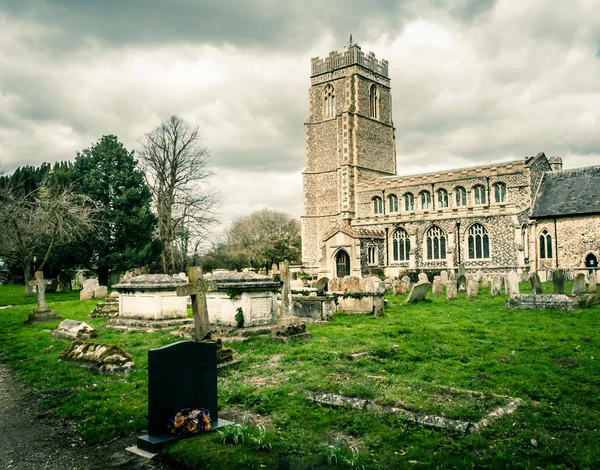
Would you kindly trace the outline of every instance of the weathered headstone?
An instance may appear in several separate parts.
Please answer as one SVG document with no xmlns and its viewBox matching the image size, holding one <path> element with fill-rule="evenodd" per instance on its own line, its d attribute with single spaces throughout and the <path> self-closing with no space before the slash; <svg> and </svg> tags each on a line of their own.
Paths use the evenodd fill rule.
<svg viewBox="0 0 600 470">
<path fill-rule="evenodd" d="M 406 275 L 402 277 L 401 280 L 404 285 L 404 293 L 408 292 L 411 286 L 411 282 L 410 278 Z"/>
<path fill-rule="evenodd" d="M 446 289 L 446 296 L 447 300 L 450 300 L 457 299 L 457 282 L 453 280 L 450 280 L 445 283 Z"/>
<path fill-rule="evenodd" d="M 404 285 L 400 280 L 397 279 L 392 282 L 392 291 L 393 295 L 399 295 L 401 290 Z"/>
<path fill-rule="evenodd" d="M 520 291 L 519 290 L 519 276 L 515 271 L 511 271 L 508 275 L 507 278 L 508 294 L 512 297 L 516 295 L 519 295 Z"/>
<path fill-rule="evenodd" d="M 561 269 L 557 269 L 552 271 L 552 275 L 553 285 L 554 294 L 564 294 L 565 271 Z"/>
<path fill-rule="evenodd" d="M 424 282 L 429 282 L 429 280 L 427 274 L 422 272 L 418 274 L 418 281 L 419 283 Z"/>
<path fill-rule="evenodd" d="M 292 301 L 291 284 L 292 280 L 288 261 L 284 261 L 281 265 L 281 279 L 282 285 L 281 289 L 282 309 L 282 315 L 291 315 L 293 308 Z"/>
<path fill-rule="evenodd" d="M 443 282 L 441 276 L 435 276 L 433 281 L 432 288 L 432 294 L 437 295 L 443 294 Z"/>
<path fill-rule="evenodd" d="M 477 297 L 478 293 L 478 283 L 476 278 L 473 278 L 468 281 L 467 288 L 467 298 L 471 299 Z"/>
<path fill-rule="evenodd" d="M 50 279 L 47 281 L 46 290 L 47 293 L 56 293 L 58 289 L 59 285 L 58 279 L 56 278 L 52 278 L 54 279 Z"/>
<path fill-rule="evenodd" d="M 581 295 L 585 293 L 585 274 L 581 273 L 580 273 L 575 276 L 573 287 L 572 290 L 572 295 Z"/>
<path fill-rule="evenodd" d="M 529 279 L 532 287 L 532 292 L 535 294 L 543 294 L 543 292 L 540 278 L 537 272 L 532 272 L 530 275 Z"/>
<path fill-rule="evenodd" d="M 108 294 L 108 288 L 105 286 L 99 286 L 94 289 L 94 297 L 92 298 L 98 299 L 106 297 Z"/>
<path fill-rule="evenodd" d="M 133 359 L 131 355 L 122 350 L 120 347 L 113 344 L 91 343 L 83 341 L 73 341 L 59 356 L 60 360 L 73 362 L 76 366 L 91 369 L 94 373 L 107 374 L 129 373 L 134 367 Z"/>
<path fill-rule="evenodd" d="M 503 276 L 497 275 L 492 279 L 492 280 L 490 292 L 491 296 L 497 296 L 501 295 L 502 286 L 503 282 Z"/>
<path fill-rule="evenodd" d="M 59 285 L 58 289 L 62 292 L 71 292 L 72 290 L 71 279 L 71 274 L 68 272 L 61 272 L 58 277 Z"/>
<path fill-rule="evenodd" d="M 466 282 L 467 284 L 466 276 L 464 275 L 459 275 L 457 279 L 457 285 L 458 291 L 465 291 L 466 289 Z"/>
<path fill-rule="evenodd" d="M 447 271 L 446 270 L 442 270 L 440 273 L 440 277 L 441 277 L 443 283 L 447 282 L 449 280 L 449 276 Z"/>
<path fill-rule="evenodd" d="M 272 334 L 272 338 L 279 341 L 286 342 L 302 339 L 307 339 L 311 338 L 311 333 L 306 331 L 306 323 L 291 323 L 286 325 L 275 327 L 271 329 Z"/>
<path fill-rule="evenodd" d="M 345 282 L 345 291 L 350 292 L 361 292 L 360 283 L 360 278 L 352 276 L 351 276 L 344 278 Z"/>
<path fill-rule="evenodd" d="M 95 279 L 88 279 L 83 282 L 81 291 L 80 292 L 80 300 L 90 300 L 94 298 L 94 293 L 95 289 L 99 287 L 99 282 Z"/>
<path fill-rule="evenodd" d="M 189 284 L 176 287 L 177 296 L 190 296 L 192 301 L 192 307 L 194 322 L 196 340 L 200 341 L 206 337 L 210 332 L 206 296 L 207 291 L 216 289 L 216 283 L 213 281 L 204 281 L 201 267 L 189 267 L 188 272 Z"/>
<path fill-rule="evenodd" d="M 589 275 L 588 280 L 588 289 L 590 293 L 595 293 L 597 289 L 597 276 L 596 271 L 592 271 Z"/>
<path fill-rule="evenodd" d="M 475 275 L 475 279 L 478 283 L 480 282 L 482 277 L 483 277 L 483 272 L 480 270 L 478 270 Z"/>
<path fill-rule="evenodd" d="M 32 314 L 29 314 L 28 319 L 23 323 L 27 324 L 59 320 L 62 318 L 57 315 L 55 311 L 51 310 L 46 304 L 45 291 L 48 281 L 45 280 L 41 271 L 37 271 L 35 274 L 35 279 L 29 282 L 29 285 L 37 288 L 37 307 L 33 309 Z"/>
<path fill-rule="evenodd" d="M 481 278 L 481 286 L 484 290 L 485 289 L 489 288 L 490 280 L 489 276 L 487 274 L 483 274 Z"/>
<path fill-rule="evenodd" d="M 419 282 L 413 286 L 409 295 L 405 303 L 411 303 L 419 301 L 425 300 L 429 289 L 431 285 L 429 282 Z"/>
<path fill-rule="evenodd" d="M 466 270 L 464 264 L 459 264 L 458 269 L 458 276 L 465 276 L 466 274 Z"/>
<path fill-rule="evenodd" d="M 153 454 L 179 438 L 168 433 L 168 422 L 180 411 L 186 408 L 197 409 L 203 408 L 209 411 L 212 430 L 230 423 L 218 419 L 217 366 L 217 344 L 212 342 L 184 341 L 148 351 L 148 434 L 137 438 L 137 447 Z M 195 271 L 190 278 L 194 277 L 195 296 L 201 296 L 203 286 L 196 283 L 202 279 L 201 274 Z"/>
<path fill-rule="evenodd" d="M 52 336 L 60 339 L 75 340 L 85 340 L 97 337 L 97 333 L 93 327 L 84 322 L 66 319 L 62 321 L 55 329 L 51 331 Z"/>
</svg>

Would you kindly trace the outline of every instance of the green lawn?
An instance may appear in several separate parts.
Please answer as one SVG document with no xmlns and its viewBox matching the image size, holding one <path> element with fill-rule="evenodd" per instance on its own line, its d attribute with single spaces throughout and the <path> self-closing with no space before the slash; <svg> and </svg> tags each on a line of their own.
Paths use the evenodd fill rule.
<svg viewBox="0 0 600 470">
<path fill-rule="evenodd" d="M 600 335 L 600 306 L 571 312 L 547 311 L 507 311 L 504 306 L 505 296 L 493 298 L 486 293 L 469 302 L 462 293 L 457 301 L 446 301 L 445 296 L 434 296 L 422 304 L 404 305 L 405 296 L 389 297 L 384 317 L 336 315 L 331 323 L 307 325 L 314 338 L 308 341 L 283 344 L 260 336 L 231 345 L 236 358 L 243 360 L 240 368 L 226 372 L 219 380 L 220 407 L 226 412 L 266 426 L 266 442 L 272 449 L 258 451 L 256 442 L 224 446 L 216 433 L 184 440 L 164 451 L 176 464 L 199 468 L 327 468 L 327 456 L 349 446 L 357 448 L 361 457 L 331 468 L 351 468 L 351 463 L 368 469 L 413 468 L 600 468 Z M 23 298 L 24 287 L 0 286 L 0 304 L 16 305 L 0 311 L 0 361 L 9 364 L 30 386 L 43 405 L 70 422 L 89 444 L 145 429 L 147 350 L 176 341 L 169 333 L 116 332 L 104 327 L 106 320 L 86 318 L 96 301 L 78 301 L 78 294 L 48 294 L 48 304 L 64 318 L 83 320 L 98 328 L 98 341 L 118 344 L 135 357 L 136 371 L 124 377 L 104 377 L 56 360 L 68 342 L 52 338 L 48 331 L 56 324 L 23 325 L 36 300 Z M 351 397 L 367 398 L 379 404 L 456 419 L 476 421 L 506 401 L 504 396 L 521 398 L 525 404 L 478 433 L 463 434 L 456 431 L 432 429 L 389 415 L 319 406 L 305 398 L 308 391 L 330 392 Z M 555 364 L 561 357 L 575 361 L 566 367 Z M 354 362 L 349 354 L 369 352 Z M 544 284 L 545 292 L 551 292 L 551 284 Z M 335 447 L 336 438 L 341 438 L 341 446 Z"/>
</svg>

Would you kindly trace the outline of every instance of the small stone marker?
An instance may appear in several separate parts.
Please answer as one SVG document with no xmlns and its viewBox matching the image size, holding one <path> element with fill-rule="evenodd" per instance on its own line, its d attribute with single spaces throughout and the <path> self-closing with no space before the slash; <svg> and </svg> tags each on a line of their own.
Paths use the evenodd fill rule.
<svg viewBox="0 0 600 470">
<path fill-rule="evenodd" d="M 52 336 L 60 339 L 75 340 L 85 340 L 97 337 L 97 332 L 91 326 L 84 322 L 66 319 L 62 321 L 55 329 L 51 331 Z"/>
<path fill-rule="evenodd" d="M 443 282 L 441 276 L 435 276 L 433 281 L 432 290 L 432 294 L 437 295 L 443 294 Z"/>
<path fill-rule="evenodd" d="M 397 279 L 392 282 L 392 291 L 393 295 L 399 295 L 400 293 L 401 286 L 403 286 L 403 283 Z"/>
<path fill-rule="evenodd" d="M 29 282 L 29 286 L 36 287 L 37 289 L 37 307 L 33 309 L 33 313 L 29 315 L 28 319 L 23 323 L 28 324 L 59 320 L 62 318 L 56 314 L 56 312 L 47 307 L 45 297 L 45 290 L 48 283 L 43 276 L 43 272 L 37 271 L 35 274 L 35 279 Z"/>
<path fill-rule="evenodd" d="M 106 297 L 108 294 L 108 288 L 105 286 L 99 286 L 94 289 L 94 297 L 92 298 L 98 299 Z"/>
<path fill-rule="evenodd" d="M 209 410 L 212 430 L 231 423 L 218 419 L 217 366 L 217 344 L 213 342 L 183 341 L 160 348 L 148 350 L 148 434 L 138 437 L 137 442 L 138 448 L 155 454 L 164 447 L 181 438 L 168 434 L 168 421 L 184 408 L 198 409 L 203 408 Z M 195 287 L 201 289 L 201 285 L 193 283 Z M 200 296 L 200 293 L 191 295 Z"/>
<path fill-rule="evenodd" d="M 446 296 L 447 300 L 450 300 L 457 299 L 457 282 L 454 280 L 450 280 L 445 283 L 446 289 Z"/>
<path fill-rule="evenodd" d="M 597 289 L 597 276 L 596 271 L 592 271 L 589 275 L 588 280 L 589 284 L 588 285 L 588 289 L 590 293 L 595 293 Z"/>
<path fill-rule="evenodd" d="M 94 298 L 94 293 L 95 289 L 99 287 L 99 282 L 95 279 L 88 279 L 83 282 L 82 288 L 80 292 L 80 300 L 90 300 Z"/>
<path fill-rule="evenodd" d="M 402 277 L 401 280 L 404 285 L 404 293 L 408 292 L 411 286 L 411 281 L 409 277 L 405 275 L 405 276 Z"/>
<path fill-rule="evenodd" d="M 424 282 L 429 282 L 429 280 L 427 274 L 422 272 L 418 274 L 418 281 L 419 283 Z"/>
<path fill-rule="evenodd" d="M 411 303 L 424 300 L 426 299 L 426 296 L 431 285 L 429 282 L 419 282 L 413 286 L 411 291 L 405 303 Z"/>
<path fill-rule="evenodd" d="M 552 270 L 552 274 L 554 294 L 564 294 L 564 290 L 565 274 L 564 270 L 560 269 Z"/>
<path fill-rule="evenodd" d="M 497 296 L 501 295 L 502 286 L 503 282 L 503 277 L 499 275 L 493 277 L 493 279 L 491 284 L 491 288 L 490 290 L 491 296 Z"/>
<path fill-rule="evenodd" d="M 481 278 L 481 286 L 484 290 L 485 289 L 489 288 L 490 280 L 489 276 L 486 274 L 484 274 Z"/>
<path fill-rule="evenodd" d="M 476 278 L 474 278 L 469 280 L 467 287 L 467 298 L 471 299 L 477 297 L 478 293 L 478 283 Z"/>
<path fill-rule="evenodd" d="M 580 273 L 575 276 L 573 287 L 572 290 L 572 295 L 581 295 L 585 293 L 585 275 L 586 274 Z"/>
<path fill-rule="evenodd" d="M 116 374 L 129 372 L 134 368 L 133 357 L 124 351 L 119 347 L 113 344 L 92 343 L 81 341 L 73 341 L 59 356 L 60 360 L 73 362 L 76 366 L 91 369 L 94 373 L 107 374 Z"/>
<path fill-rule="evenodd" d="M 315 287 L 318 290 L 322 290 L 327 291 L 328 289 L 329 279 L 326 277 L 322 277 L 324 278 L 321 278 L 316 282 Z"/>
<path fill-rule="evenodd" d="M 440 273 L 440 277 L 441 277 L 443 283 L 447 282 L 449 279 L 448 272 L 446 270 L 442 270 Z"/>
<path fill-rule="evenodd" d="M 206 295 L 206 291 L 216 290 L 216 283 L 213 281 L 204 281 L 201 267 L 189 267 L 188 272 L 189 284 L 176 287 L 177 296 L 191 296 L 196 340 L 201 341 L 206 337 L 210 329 L 209 325 Z"/>
<path fill-rule="evenodd" d="M 513 297 L 514 296 L 519 295 L 520 291 L 519 290 L 519 276 L 515 271 L 511 271 L 508 275 L 507 278 L 507 282 L 508 292 L 509 296 Z"/>
<path fill-rule="evenodd" d="M 466 289 L 466 284 L 467 282 L 466 277 L 463 273 L 463 275 L 459 275 L 457 279 L 457 285 L 458 291 L 465 291 Z"/>
<path fill-rule="evenodd" d="M 529 279 L 531 284 L 533 293 L 536 294 L 543 294 L 540 277 L 539 276 L 537 272 L 532 272 Z"/>
</svg>

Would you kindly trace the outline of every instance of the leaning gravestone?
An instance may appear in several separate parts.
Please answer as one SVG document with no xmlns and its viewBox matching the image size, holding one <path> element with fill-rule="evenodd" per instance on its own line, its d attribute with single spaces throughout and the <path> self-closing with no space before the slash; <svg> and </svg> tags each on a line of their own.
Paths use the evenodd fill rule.
<svg viewBox="0 0 600 470">
<path fill-rule="evenodd" d="M 473 278 L 469 280 L 467 287 L 467 298 L 471 299 L 477 297 L 478 293 L 478 283 L 476 278 Z"/>
<path fill-rule="evenodd" d="M 84 281 L 80 293 L 80 300 L 90 300 L 94 298 L 94 293 L 95 289 L 99 287 L 99 282 L 95 279 L 89 279 Z"/>
<path fill-rule="evenodd" d="M 447 300 L 450 300 L 457 299 L 457 282 L 455 281 L 448 281 L 445 283 L 446 289 L 446 294 Z"/>
<path fill-rule="evenodd" d="M 81 341 L 73 341 L 59 356 L 59 360 L 73 362 L 74 365 L 92 370 L 93 372 L 103 374 L 114 374 L 130 372 L 134 368 L 133 357 L 124 351 L 119 347 L 113 344 L 92 343 Z"/>
<path fill-rule="evenodd" d="M 554 294 L 564 294 L 565 271 L 561 269 L 557 269 L 552 271 L 552 275 L 553 285 Z"/>
<path fill-rule="evenodd" d="M 433 281 L 432 290 L 432 294 L 437 295 L 443 294 L 443 284 L 442 277 L 440 276 L 435 276 Z"/>
<path fill-rule="evenodd" d="M 466 289 L 466 284 L 467 282 L 466 277 L 463 273 L 463 275 L 459 275 L 457 279 L 457 285 L 458 291 L 465 291 Z"/>
<path fill-rule="evenodd" d="M 91 326 L 84 322 L 66 319 L 62 321 L 55 329 L 51 331 L 52 336 L 60 339 L 75 340 L 84 340 L 97 337 L 97 332 Z"/>
<path fill-rule="evenodd" d="M 498 275 L 493 278 L 491 285 L 491 291 L 490 289 L 491 296 L 497 296 L 501 295 L 501 291 L 503 282 L 503 277 Z"/>
<path fill-rule="evenodd" d="M 543 294 L 540 277 L 539 276 L 537 272 L 532 272 L 529 279 L 532 287 L 532 290 L 534 294 Z"/>
<path fill-rule="evenodd" d="M 329 278 L 325 277 L 321 278 L 316 282 L 315 287 L 318 290 L 322 290 L 326 291 L 328 290 Z"/>
<path fill-rule="evenodd" d="M 597 277 L 596 271 L 592 271 L 589 275 L 588 281 L 589 283 L 588 288 L 590 293 L 595 293 L 597 288 Z"/>
<path fill-rule="evenodd" d="M 411 291 L 405 303 L 411 303 L 424 300 L 426 299 L 426 296 L 431 285 L 429 282 L 419 282 L 413 286 Z"/>
<path fill-rule="evenodd" d="M 519 295 L 520 291 L 519 290 L 519 275 L 514 271 L 512 271 L 508 274 L 507 279 L 507 286 L 508 294 L 512 297 Z"/>
<path fill-rule="evenodd" d="M 217 344 L 212 342 L 184 341 L 148 351 L 148 434 L 137 438 L 137 447 L 148 452 L 155 453 L 167 445 L 181 438 L 167 433 L 169 422 L 177 413 L 186 408 L 197 409 L 203 408 L 209 411 L 211 429 L 215 429 L 231 423 L 218 419 L 217 368 Z"/>
<path fill-rule="evenodd" d="M 28 319 L 23 323 L 28 324 L 44 322 L 57 320 L 61 320 L 62 318 L 56 314 L 56 312 L 52 310 L 46 305 L 45 294 L 45 290 L 48 283 L 43 276 L 43 272 L 37 271 L 35 274 L 35 279 L 29 282 L 29 286 L 36 287 L 37 289 L 37 307 L 33 309 L 32 314 L 29 314 Z"/>
<path fill-rule="evenodd" d="M 572 295 L 581 295 L 585 293 L 585 274 L 581 273 L 576 275 L 573 286 L 572 291 Z"/>
</svg>

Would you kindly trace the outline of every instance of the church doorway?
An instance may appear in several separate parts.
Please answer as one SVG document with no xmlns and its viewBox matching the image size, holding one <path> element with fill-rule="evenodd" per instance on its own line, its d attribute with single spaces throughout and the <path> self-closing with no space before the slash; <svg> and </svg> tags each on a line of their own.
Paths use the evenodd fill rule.
<svg viewBox="0 0 600 470">
<path fill-rule="evenodd" d="M 585 266 L 588 268 L 597 268 L 598 266 L 598 260 L 596 256 L 591 253 L 586 256 L 585 262 Z"/>
<path fill-rule="evenodd" d="M 340 250 L 336 256 L 336 266 L 337 278 L 342 278 L 350 275 L 350 258 L 346 251 Z"/>
</svg>

